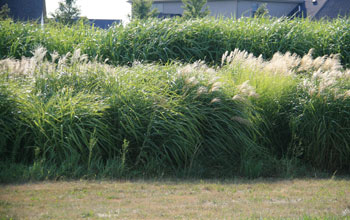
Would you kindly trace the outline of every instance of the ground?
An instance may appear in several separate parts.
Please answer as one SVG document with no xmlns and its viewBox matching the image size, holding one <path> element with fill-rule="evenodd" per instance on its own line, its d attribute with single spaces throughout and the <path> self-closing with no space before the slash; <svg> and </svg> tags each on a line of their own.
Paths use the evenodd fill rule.
<svg viewBox="0 0 350 220">
<path fill-rule="evenodd" d="M 329 179 L 298 179 L 290 180 L 268 179 L 249 180 L 237 179 L 225 181 L 209 181 L 197 180 L 193 181 L 175 180 L 151 181 L 147 180 L 127 181 L 62 181 L 4 185 L 0 185 L 0 219 L 133 219 L 254 219 L 268 218 L 279 219 L 283 218 L 296 219 L 350 219 L 350 180 L 342 178 L 331 178 Z"/>
</svg>

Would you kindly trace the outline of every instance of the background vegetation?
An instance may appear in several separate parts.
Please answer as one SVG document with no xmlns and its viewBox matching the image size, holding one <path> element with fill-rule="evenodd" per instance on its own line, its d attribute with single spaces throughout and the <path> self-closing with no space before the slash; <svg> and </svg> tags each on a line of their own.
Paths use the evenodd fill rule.
<svg viewBox="0 0 350 220">
<path fill-rule="evenodd" d="M 186 20 L 179 18 L 160 20 L 155 19 L 143 20 L 134 20 L 125 26 L 119 25 L 106 30 L 99 29 L 81 24 L 70 27 L 58 24 L 47 24 L 43 30 L 40 25 L 28 23 L 26 24 L 9 21 L 0 21 L 0 58 L 8 57 L 19 58 L 23 56 L 30 57 L 34 49 L 40 45 L 44 47 L 51 53 L 55 51 L 62 55 L 71 52 L 76 48 L 80 48 L 82 53 L 86 54 L 92 59 L 98 55 L 102 61 L 108 59 L 109 64 L 130 64 L 135 61 L 168 63 L 170 61 L 175 60 L 187 63 L 199 60 L 204 60 L 209 64 L 220 64 L 222 54 L 226 51 L 232 51 L 237 48 L 252 53 L 256 56 L 262 55 L 264 59 L 271 59 L 276 52 L 284 53 L 289 52 L 302 56 L 308 53 L 310 49 L 314 49 L 313 56 L 315 57 L 333 54 L 340 54 L 342 65 L 349 66 L 350 60 L 350 30 L 350 19 L 342 18 L 330 20 L 311 21 L 307 19 L 269 18 L 264 17 L 255 19 L 243 18 L 238 20 L 209 18 L 192 20 Z"/>
<path fill-rule="evenodd" d="M 70 25 L 76 22 L 78 19 L 80 15 L 80 10 L 76 5 L 76 0 L 63 0 L 59 2 L 59 6 L 54 13 L 51 13 L 52 18 L 56 21 L 65 25 Z"/>
<path fill-rule="evenodd" d="M 207 0 L 182 0 L 183 6 L 182 6 L 184 10 L 182 15 L 185 19 L 198 18 L 202 18 L 209 15 L 210 13 L 209 8 L 208 6 L 204 7 L 207 3 Z"/>
<path fill-rule="evenodd" d="M 146 19 L 156 17 L 159 13 L 157 9 L 156 8 L 152 8 L 153 1 L 151 0 L 133 0 L 132 3 L 132 14 L 131 18 L 134 19 Z"/>
</svg>

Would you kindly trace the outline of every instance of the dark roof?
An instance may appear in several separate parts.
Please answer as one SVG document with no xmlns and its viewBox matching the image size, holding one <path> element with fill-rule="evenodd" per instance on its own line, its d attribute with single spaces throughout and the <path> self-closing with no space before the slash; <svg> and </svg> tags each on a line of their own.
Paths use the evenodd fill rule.
<svg viewBox="0 0 350 220">
<path fill-rule="evenodd" d="M 111 26 L 115 23 L 117 23 L 117 24 L 121 23 L 121 20 L 105 19 L 89 19 L 91 26 L 93 23 L 95 27 L 97 27 L 105 29 L 109 28 Z"/>
<path fill-rule="evenodd" d="M 10 15 L 13 19 L 26 20 L 33 20 L 40 19 L 42 14 L 44 13 L 44 17 L 46 12 L 45 4 L 45 0 L 0 0 L 0 9 L 4 4 L 8 4 L 8 6 L 10 10 Z"/>
<path fill-rule="evenodd" d="M 305 4 L 307 16 L 312 18 L 315 17 L 315 16 L 327 1 L 328 0 L 317 0 L 317 1 L 313 3 L 312 0 L 305 0 Z"/>
<path fill-rule="evenodd" d="M 323 17 L 332 18 L 336 18 L 339 16 L 343 16 L 350 15 L 350 0 L 328 0 L 323 6 L 317 13 L 314 17 L 318 19 Z"/>
<path fill-rule="evenodd" d="M 305 1 L 303 0 L 258 0 L 258 1 L 263 3 L 264 2 L 270 2 L 287 3 L 300 3 Z M 183 0 L 153 0 L 154 3 L 161 2 L 180 2 Z M 231 0 L 207 0 L 208 2 L 223 1 L 233 1 Z M 253 1 L 251 0 L 238 0 L 241 1 Z M 132 0 L 128 0 L 128 2 L 132 2 Z"/>
<path fill-rule="evenodd" d="M 339 16 L 341 16 L 350 15 L 350 0 L 317 0 L 313 3 L 312 0 L 305 0 L 305 5 L 308 17 L 313 18 L 319 19 L 324 17 L 327 18 L 335 18 Z"/>
<path fill-rule="evenodd" d="M 287 16 L 292 18 L 299 17 L 306 17 L 307 15 L 305 4 L 305 2 L 301 3 L 300 3 L 291 11 L 290 12 Z"/>
<path fill-rule="evenodd" d="M 271 2 L 288 3 L 301 3 L 305 1 L 303 0 L 258 0 L 258 1 L 263 3 L 266 2 Z M 163 2 L 180 2 L 183 0 L 153 0 L 154 3 Z M 223 1 L 233 1 L 231 0 L 207 0 L 208 2 Z M 127 0 L 127 2 L 132 3 L 132 0 Z M 253 1 L 251 0 L 238 0 L 241 1 Z"/>
</svg>

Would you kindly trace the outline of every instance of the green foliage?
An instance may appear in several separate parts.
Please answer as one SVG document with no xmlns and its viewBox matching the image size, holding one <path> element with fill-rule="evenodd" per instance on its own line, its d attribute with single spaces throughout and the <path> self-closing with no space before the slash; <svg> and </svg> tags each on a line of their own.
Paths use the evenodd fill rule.
<svg viewBox="0 0 350 220">
<path fill-rule="evenodd" d="M 11 151 L 12 151 L 11 147 L 15 147 L 10 143 L 15 139 L 16 131 L 16 119 L 15 115 L 17 110 L 13 95 L 12 96 L 8 88 L 9 85 L 4 81 L 0 79 L 0 137 L 1 135 L 0 144 L 0 160 L 5 161 L 13 160 L 13 157 L 11 155 Z"/>
<path fill-rule="evenodd" d="M 51 14 L 56 21 L 66 25 L 70 25 L 74 23 L 77 18 L 79 17 L 80 13 L 80 11 L 75 4 L 76 4 L 76 0 L 63 0 L 59 2 L 59 6 L 54 13 Z"/>
<path fill-rule="evenodd" d="M 255 12 L 254 15 L 256 17 L 263 17 L 267 16 L 269 12 L 267 8 L 267 4 L 266 3 L 262 3 L 264 4 L 261 4 Z"/>
<path fill-rule="evenodd" d="M 13 161 L 33 165 L 27 174 L 35 179 L 54 178 L 61 175 L 75 178 L 82 175 L 97 176 L 99 172 L 118 177 L 131 175 L 130 171 L 140 175 L 176 175 L 217 176 L 232 175 L 242 172 L 241 161 L 253 154 L 265 158 L 263 150 L 253 142 L 255 129 L 247 123 L 248 116 L 244 103 L 235 102 L 218 88 L 218 83 L 205 71 L 213 71 L 201 63 L 186 66 L 176 65 L 169 66 L 147 65 L 135 65 L 131 68 L 125 67 L 113 68 L 104 64 L 90 63 L 77 50 L 71 55 L 67 55 L 52 63 L 42 60 L 46 52 L 43 48 L 38 48 L 32 59 L 19 61 L 6 60 L 0 65 L 3 66 L 1 77 L 9 86 L 4 88 L 9 90 L 17 107 L 14 131 L 3 129 L 10 132 L 10 138 L 19 133 L 24 134 L 15 138 L 19 144 L 11 142 L 11 138 L 3 145 L 12 148 L 11 152 L 3 151 L 1 157 L 6 158 L 14 157 Z M 6 67 L 13 64 L 26 66 L 26 62 L 34 64 L 22 70 L 23 74 Z M 49 174 L 51 169 L 56 169 L 57 173 Z M 26 77 L 24 73 L 30 73 L 32 77 Z M 178 71 L 185 73 L 179 75 Z"/>
<path fill-rule="evenodd" d="M 145 19 L 152 18 L 157 16 L 158 12 L 156 8 L 152 9 L 153 0 L 133 0 L 132 3 L 132 19 Z"/>
<path fill-rule="evenodd" d="M 341 170 L 349 170 L 350 156 L 350 135 L 349 128 L 350 104 L 349 99 L 332 97 L 332 94 L 310 97 L 307 95 L 301 99 L 303 107 L 293 114 L 292 123 L 292 136 L 293 134 L 292 152 L 298 157 L 303 159 L 313 166 L 332 171 Z"/>
<path fill-rule="evenodd" d="M 200 62 L 184 65 L 175 63 L 171 65 L 148 65 L 133 63 L 131 67 L 112 67 L 95 61 L 91 62 L 77 50 L 51 62 L 45 61 L 46 49 L 38 48 L 33 54 L 33 58 L 19 61 L 6 59 L 1 62 L 0 129 L 2 137 L 0 156 L 6 164 L 24 164 L 25 170 L 14 168 L 22 178 L 35 180 L 64 178 L 99 178 L 104 177 L 115 178 L 141 176 L 231 177 L 237 175 L 253 178 L 261 176 L 293 176 L 304 175 L 308 166 L 318 169 L 346 171 L 350 169 L 348 160 L 350 154 L 348 129 L 349 107 L 349 89 L 348 70 L 342 69 L 337 57 L 326 57 L 313 59 L 309 53 L 302 58 L 289 54 L 275 54 L 270 61 L 265 61 L 250 54 L 238 50 L 223 55 L 221 68 L 213 69 Z M 8 174 L 0 173 L 1 179 Z"/>
<path fill-rule="evenodd" d="M 84 16 L 83 16 L 79 18 L 77 22 L 80 23 L 84 24 L 85 25 L 90 25 L 90 22 L 88 18 Z"/>
<path fill-rule="evenodd" d="M 313 56 L 317 57 L 329 54 L 339 54 L 343 65 L 349 66 L 350 60 L 350 54 L 346 51 L 350 51 L 350 34 L 348 30 L 350 25 L 350 19 L 341 18 L 330 21 L 325 20 L 313 21 L 306 19 L 295 19 L 291 20 L 284 18 L 245 18 L 237 20 L 208 18 L 193 20 L 186 20 L 179 18 L 162 20 L 135 20 L 123 26 L 117 25 L 107 30 L 103 30 L 78 23 L 71 28 L 60 24 L 47 24 L 44 31 L 38 24 L 30 24 L 14 23 L 10 21 L 0 21 L 0 58 L 11 57 L 19 58 L 23 56 L 32 57 L 31 51 L 39 45 L 44 46 L 51 54 L 55 51 L 62 55 L 72 51 L 78 47 L 91 58 L 99 56 L 103 61 L 107 59 L 109 64 L 130 64 L 137 61 L 166 63 L 170 61 L 193 62 L 197 60 L 203 60 L 210 64 L 220 64 L 222 54 L 226 51 L 232 51 L 236 48 L 250 52 L 257 56 L 261 55 L 266 59 L 270 59 L 277 52 L 285 53 L 289 51 L 302 56 L 308 53 L 310 49 L 314 48 Z"/>
<path fill-rule="evenodd" d="M 4 20 L 9 18 L 10 9 L 8 8 L 8 4 L 4 4 L 1 8 L 0 13 L 0 20 Z"/>
<path fill-rule="evenodd" d="M 208 16 L 210 13 L 208 6 L 204 8 L 207 2 L 207 0 L 182 0 L 183 4 L 183 6 L 182 6 L 184 10 L 183 13 L 183 17 L 187 19 L 192 18 L 202 18 Z"/>
</svg>

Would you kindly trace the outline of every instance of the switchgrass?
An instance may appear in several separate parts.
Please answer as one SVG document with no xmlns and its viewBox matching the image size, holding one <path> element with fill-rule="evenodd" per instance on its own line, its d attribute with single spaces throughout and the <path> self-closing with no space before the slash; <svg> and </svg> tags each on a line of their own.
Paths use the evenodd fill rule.
<svg viewBox="0 0 350 220">
<path fill-rule="evenodd" d="M 222 54 L 226 51 L 232 51 L 237 48 L 252 53 L 256 56 L 262 55 L 264 59 L 271 59 L 276 52 L 285 53 L 289 52 L 298 54 L 300 56 L 307 54 L 310 49 L 314 49 L 313 57 L 318 57 L 333 54 L 339 54 L 342 64 L 348 66 L 350 61 L 349 46 L 350 35 L 348 30 L 350 23 L 348 18 L 340 18 L 332 20 L 320 20 L 277 18 L 262 18 L 220 19 L 208 18 L 193 20 L 186 20 L 179 18 L 160 20 L 155 19 L 145 20 L 135 20 L 125 25 L 116 25 L 107 30 L 103 30 L 85 25 L 81 23 L 69 27 L 54 23 L 46 24 L 44 30 L 37 24 L 15 23 L 9 20 L 0 22 L 0 58 L 10 57 L 19 58 L 23 56 L 31 56 L 31 51 L 40 45 L 44 46 L 50 53 L 57 52 L 61 55 L 74 51 L 74 48 L 79 48 L 92 59 L 98 55 L 102 61 L 107 59 L 110 64 L 131 64 L 135 61 L 167 63 L 174 60 L 188 63 L 203 60 L 210 64 L 220 64 Z"/>
</svg>

